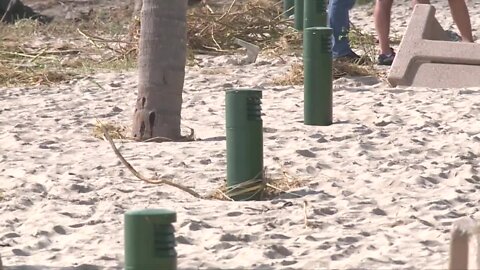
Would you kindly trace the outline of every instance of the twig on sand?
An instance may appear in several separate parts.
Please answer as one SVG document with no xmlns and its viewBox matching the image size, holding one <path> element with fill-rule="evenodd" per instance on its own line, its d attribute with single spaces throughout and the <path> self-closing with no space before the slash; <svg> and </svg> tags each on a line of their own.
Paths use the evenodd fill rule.
<svg viewBox="0 0 480 270">
<path fill-rule="evenodd" d="M 145 177 L 136 170 L 133 167 L 128 161 L 126 161 L 119 151 L 108 133 L 108 131 L 102 123 L 98 121 L 101 128 L 106 139 L 110 144 L 113 150 L 116 155 L 120 160 L 127 168 L 129 170 L 138 178 L 143 181 L 152 184 L 164 184 L 172 186 L 190 194 L 191 195 L 197 198 L 201 198 L 203 197 L 193 190 L 189 188 L 184 186 L 165 179 L 154 179 Z"/>
<path fill-rule="evenodd" d="M 218 192 L 226 199 L 230 201 L 234 201 L 233 199 L 224 193 L 221 189 L 217 189 Z"/>
<path fill-rule="evenodd" d="M 229 14 L 236 1 L 237 0 L 233 0 L 230 5 L 228 9 L 219 19 L 220 20 L 224 18 L 225 16 Z"/>
<path fill-rule="evenodd" d="M 36 60 L 36 59 L 43 55 L 47 50 L 49 48 L 45 48 L 42 50 L 32 58 L 28 61 L 32 63 Z"/>
<path fill-rule="evenodd" d="M 303 202 L 304 214 L 304 223 L 306 228 L 310 227 L 309 226 L 309 222 L 308 220 L 307 209 L 308 203 L 305 199 Z"/>
</svg>

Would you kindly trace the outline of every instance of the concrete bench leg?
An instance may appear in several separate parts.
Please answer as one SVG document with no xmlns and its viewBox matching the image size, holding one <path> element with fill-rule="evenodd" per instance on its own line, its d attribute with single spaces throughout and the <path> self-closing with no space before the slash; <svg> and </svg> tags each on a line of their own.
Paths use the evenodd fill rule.
<svg viewBox="0 0 480 270">
<path fill-rule="evenodd" d="M 449 88 L 480 87 L 480 44 L 449 41 L 449 37 L 435 17 L 435 9 L 432 5 L 418 4 L 415 7 L 407 29 L 389 73 L 388 78 L 389 83 L 394 87 L 398 85 L 405 86 L 412 86 L 436 88 Z"/>
</svg>

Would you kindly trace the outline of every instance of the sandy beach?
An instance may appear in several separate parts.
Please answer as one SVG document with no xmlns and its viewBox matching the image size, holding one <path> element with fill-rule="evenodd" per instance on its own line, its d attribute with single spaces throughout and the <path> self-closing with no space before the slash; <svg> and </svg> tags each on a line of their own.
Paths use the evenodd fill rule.
<svg viewBox="0 0 480 270">
<path fill-rule="evenodd" d="M 263 90 L 264 161 L 268 175 L 278 176 L 284 173 L 306 182 L 304 186 L 291 191 L 300 196 L 285 195 L 269 201 L 239 202 L 199 199 L 172 187 L 147 184 L 134 177 L 120 162 L 106 141 L 93 137 L 96 120 L 130 126 L 136 97 L 137 72 L 102 73 L 51 86 L 0 88 L 0 253 L 6 269 L 124 269 L 123 214 L 128 210 L 147 208 L 165 208 L 177 211 L 178 220 L 175 224 L 179 269 L 446 269 L 451 223 L 462 217 L 480 218 L 478 193 L 480 189 L 480 87 L 461 89 L 394 88 L 376 77 L 346 77 L 334 81 L 334 124 L 325 128 L 303 125 L 303 86 L 276 86 L 273 79 L 288 72 L 291 63 L 302 61 L 297 56 L 287 55 L 282 60 L 261 55 L 255 64 L 235 65 L 231 62 L 241 56 L 228 56 L 197 56 L 197 65 L 187 67 L 183 97 L 182 125 L 195 129 L 196 141 L 184 142 L 145 143 L 115 140 L 122 154 L 134 167 L 147 176 L 156 176 L 183 184 L 206 196 L 224 183 L 226 175 L 225 90 L 233 88 L 250 88 Z M 393 34 L 403 35 L 408 22 L 411 10 L 409 1 L 396 1 L 392 20 Z M 374 34 L 372 6 L 361 6 L 352 10 L 352 23 Z M 456 31 L 446 1 L 432 1 L 437 8 L 437 18 L 445 29 Z M 470 1 L 469 5 L 475 37 L 480 37 L 480 2 Z"/>
</svg>

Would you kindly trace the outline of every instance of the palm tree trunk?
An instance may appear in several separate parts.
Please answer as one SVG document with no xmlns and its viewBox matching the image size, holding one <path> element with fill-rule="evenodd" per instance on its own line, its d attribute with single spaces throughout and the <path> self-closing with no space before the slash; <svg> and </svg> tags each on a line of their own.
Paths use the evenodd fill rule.
<svg viewBox="0 0 480 270">
<path fill-rule="evenodd" d="M 184 82 L 186 58 L 186 20 L 187 0 L 144 0 L 141 15 L 141 28 L 138 63 L 139 67 L 139 78 L 138 93 L 134 115 L 133 128 L 133 135 L 136 140 L 144 140 L 156 137 L 166 137 L 174 140 L 181 137 L 180 127 L 181 121 L 182 92 Z"/>
</svg>

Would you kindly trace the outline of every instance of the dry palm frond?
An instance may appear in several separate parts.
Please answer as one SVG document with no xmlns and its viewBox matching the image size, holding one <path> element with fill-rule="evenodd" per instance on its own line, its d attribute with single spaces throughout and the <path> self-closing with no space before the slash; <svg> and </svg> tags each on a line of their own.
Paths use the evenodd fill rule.
<svg viewBox="0 0 480 270">
<path fill-rule="evenodd" d="M 354 25 L 350 23 L 350 29 L 348 34 L 348 38 L 350 43 L 352 47 L 363 51 L 365 57 L 367 58 L 368 62 L 373 64 L 375 62 L 377 53 L 376 42 L 376 38 L 371 34 L 363 31 Z"/>
<path fill-rule="evenodd" d="M 104 136 L 105 131 L 108 132 L 109 136 L 113 139 L 127 139 L 131 140 L 132 139 L 128 134 L 127 127 L 122 125 L 111 123 L 103 123 L 99 121 L 97 121 L 93 128 L 92 132 L 94 137 L 103 140 L 105 135 Z"/>
<path fill-rule="evenodd" d="M 166 179 L 160 179 L 148 178 L 144 176 L 140 173 L 123 157 L 110 136 L 107 129 L 102 123 L 98 121 L 98 124 L 102 130 L 105 138 L 109 143 L 113 150 L 116 156 L 119 158 L 123 165 L 125 165 L 129 171 L 139 179 L 147 183 L 152 184 L 162 184 L 171 186 L 181 190 L 188 193 L 193 196 L 197 198 L 202 198 L 202 196 L 193 190 L 185 186 L 176 183 Z"/>
<path fill-rule="evenodd" d="M 125 126 L 120 124 L 114 123 L 104 123 L 98 120 L 97 120 L 93 128 L 92 133 L 94 137 L 102 140 L 106 137 L 104 134 L 106 130 L 112 139 L 129 140 L 136 140 L 131 135 L 130 137 L 131 130 Z M 179 139 L 175 140 L 169 138 L 163 137 L 155 137 L 145 140 L 144 142 L 168 142 L 172 141 L 179 142 L 184 142 L 195 141 L 195 130 L 187 126 L 183 126 L 190 131 L 188 134 L 180 137 Z"/>
<path fill-rule="evenodd" d="M 275 2 L 267 0 L 256 0 L 247 2 L 243 4 L 231 5 L 227 11 L 218 10 L 213 12 L 206 8 L 199 8 L 191 10 L 188 17 L 188 41 L 190 48 L 198 50 L 212 50 L 217 51 L 230 50 L 238 47 L 234 43 L 234 38 L 238 38 L 261 47 L 265 47 L 275 40 L 279 40 L 288 27 L 290 22 L 283 17 L 280 2 Z"/>
<path fill-rule="evenodd" d="M 268 200 L 275 198 L 283 194 L 288 194 L 297 197 L 301 197 L 293 192 L 288 192 L 291 190 L 305 185 L 306 181 L 293 177 L 282 168 L 282 176 L 276 178 L 270 177 L 266 175 L 266 168 L 262 173 L 261 177 L 254 177 L 254 178 L 243 182 L 239 184 L 227 187 L 225 184 L 206 197 L 213 199 L 224 200 L 229 200 L 233 201 L 235 197 L 245 200 L 253 199 Z"/>
<path fill-rule="evenodd" d="M 118 25 L 122 25 L 119 15 L 108 18 L 101 17 L 99 13 L 98 16 L 88 21 L 77 23 L 53 22 L 47 25 L 40 24 L 33 20 L 21 20 L 13 25 L 0 25 L 0 86 L 52 84 L 71 79 L 78 75 L 85 74 L 92 70 L 107 69 L 118 69 L 129 68 L 132 63 L 127 59 L 123 58 L 117 60 L 116 55 L 125 53 L 114 44 L 104 45 L 102 41 L 108 41 L 114 43 L 122 30 L 118 30 Z M 93 36 L 86 38 L 89 32 L 95 32 L 97 36 L 108 36 L 108 38 L 100 38 Z M 75 31 L 80 27 L 82 31 Z M 96 44 L 90 43 L 92 39 Z"/>
<path fill-rule="evenodd" d="M 301 42 L 300 34 L 290 27 L 292 23 L 283 16 L 282 11 L 281 1 L 267 0 L 253 0 L 246 2 L 238 3 L 234 0 L 227 8 L 217 7 L 213 8 L 207 5 L 190 9 L 187 15 L 187 31 L 188 45 L 189 49 L 198 52 L 218 52 L 222 53 L 229 52 L 239 47 L 234 43 L 234 39 L 238 38 L 264 48 L 279 47 L 286 47 L 298 46 Z M 140 35 L 140 19 L 135 17 L 129 28 L 129 41 L 136 43 L 132 46 L 125 46 L 124 52 L 133 52 L 138 50 L 138 42 Z"/>
<path fill-rule="evenodd" d="M 291 65 L 287 74 L 273 78 L 272 83 L 276 85 L 302 85 L 304 80 L 303 68 L 303 64 L 297 63 L 295 63 Z"/>
<path fill-rule="evenodd" d="M 341 61 L 333 61 L 333 79 L 337 79 L 341 77 L 348 76 L 367 76 L 376 74 L 375 69 L 369 66 L 364 66 L 352 63 Z M 291 66 L 287 74 L 281 76 L 275 77 L 272 81 L 273 84 L 278 85 L 302 85 L 304 82 L 304 75 L 303 64 L 297 63 L 291 64 Z"/>
</svg>

